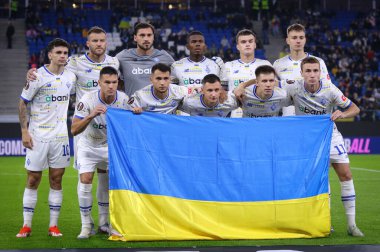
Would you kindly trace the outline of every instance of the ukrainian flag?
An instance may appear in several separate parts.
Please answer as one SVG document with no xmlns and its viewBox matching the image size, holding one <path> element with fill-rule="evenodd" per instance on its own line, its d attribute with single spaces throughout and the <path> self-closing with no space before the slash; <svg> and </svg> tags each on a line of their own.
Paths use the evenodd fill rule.
<svg viewBox="0 0 380 252">
<path fill-rule="evenodd" d="M 153 240 L 197 240 L 302 238 L 323 237 L 329 235 L 331 222 L 328 195 L 328 174 L 330 146 L 333 124 L 328 116 L 307 116 L 249 119 L 229 118 L 186 117 L 148 113 L 135 115 L 128 111 L 113 109 L 108 109 L 107 118 L 110 170 L 110 213 L 112 226 L 122 234 L 122 240 L 132 241 Z"/>
</svg>

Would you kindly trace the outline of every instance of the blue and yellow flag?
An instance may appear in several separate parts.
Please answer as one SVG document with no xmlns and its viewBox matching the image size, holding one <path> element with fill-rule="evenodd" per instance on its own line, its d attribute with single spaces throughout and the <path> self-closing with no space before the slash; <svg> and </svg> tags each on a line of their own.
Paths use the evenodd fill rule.
<svg viewBox="0 0 380 252">
<path fill-rule="evenodd" d="M 135 115 L 128 111 L 113 109 L 108 109 L 107 118 L 110 170 L 110 213 L 112 226 L 123 235 L 122 240 L 135 241 L 141 240 L 242 239 L 306 238 L 327 236 L 330 232 L 330 212 L 328 196 L 328 174 L 330 146 L 333 124 L 328 116 L 308 116 L 247 119 L 229 118 L 184 117 L 160 114 L 146 113 Z"/>
</svg>

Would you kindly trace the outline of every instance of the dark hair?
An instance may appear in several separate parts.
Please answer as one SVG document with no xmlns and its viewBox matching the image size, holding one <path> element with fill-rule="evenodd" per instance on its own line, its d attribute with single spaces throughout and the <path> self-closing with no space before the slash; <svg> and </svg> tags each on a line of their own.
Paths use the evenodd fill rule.
<svg viewBox="0 0 380 252">
<path fill-rule="evenodd" d="M 144 29 L 148 28 L 152 29 L 153 34 L 155 33 L 155 29 L 154 26 L 148 23 L 140 22 L 142 23 L 137 23 L 134 28 L 134 35 L 138 35 L 137 34 L 140 29 Z"/>
<path fill-rule="evenodd" d="M 275 70 L 272 66 L 267 65 L 263 65 L 258 67 L 257 67 L 255 71 L 255 73 L 257 79 L 260 74 L 269 74 L 274 73 L 272 74 L 276 75 Z"/>
<path fill-rule="evenodd" d="M 204 85 L 206 83 L 214 83 L 219 82 L 219 83 L 221 82 L 219 77 L 217 75 L 213 74 L 209 74 L 205 76 L 204 77 L 202 80 L 202 84 Z"/>
<path fill-rule="evenodd" d="M 70 44 L 66 41 L 60 38 L 56 38 L 49 42 L 49 43 L 47 47 L 47 52 L 51 52 L 55 47 L 61 47 L 59 46 L 65 47 L 69 49 L 70 48 Z"/>
<path fill-rule="evenodd" d="M 117 75 L 118 77 L 118 72 L 114 67 L 108 66 L 106 66 L 102 68 L 100 72 L 100 78 L 103 75 Z"/>
<path fill-rule="evenodd" d="M 236 38 L 236 43 L 238 43 L 238 40 L 240 36 L 242 36 L 253 35 L 255 39 L 256 42 L 256 34 L 252 31 L 248 29 L 244 29 L 242 30 L 241 30 L 237 33 Z"/>
<path fill-rule="evenodd" d="M 171 71 L 171 68 L 167 65 L 163 63 L 159 63 L 155 64 L 152 68 L 151 71 L 152 75 L 156 70 L 158 70 L 165 73 L 165 72 L 169 72 L 170 75 Z"/>
<path fill-rule="evenodd" d="M 306 64 L 316 64 L 320 65 L 320 63 L 318 59 L 314 57 L 307 57 L 301 61 L 301 71 L 303 70 L 303 66 Z"/>
<path fill-rule="evenodd" d="M 288 36 L 289 32 L 294 31 L 299 31 L 297 32 L 301 31 L 305 32 L 305 27 L 302 25 L 297 23 L 295 24 L 290 25 L 287 29 L 287 34 Z"/>
<path fill-rule="evenodd" d="M 94 26 L 92 27 L 88 30 L 87 37 L 91 34 L 94 33 L 98 34 L 102 33 L 106 34 L 106 31 L 102 28 L 98 26 Z"/>
<path fill-rule="evenodd" d="M 198 31 L 193 31 L 189 33 L 188 34 L 186 39 L 187 43 L 189 43 L 190 37 L 194 35 L 199 35 L 204 37 L 204 34 L 202 32 Z"/>
</svg>

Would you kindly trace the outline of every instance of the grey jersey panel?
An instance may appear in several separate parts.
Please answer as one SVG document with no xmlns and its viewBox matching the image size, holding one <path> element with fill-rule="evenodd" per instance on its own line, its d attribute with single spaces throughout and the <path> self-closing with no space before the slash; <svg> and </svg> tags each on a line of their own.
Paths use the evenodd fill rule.
<svg viewBox="0 0 380 252">
<path fill-rule="evenodd" d="M 138 90 L 139 90 L 150 84 L 150 79 L 151 70 L 152 66 L 158 63 L 162 63 L 166 64 L 170 66 L 175 60 L 166 52 L 167 51 L 154 49 L 152 55 L 146 55 L 142 56 L 138 55 L 135 48 L 133 49 L 126 49 L 122 51 L 116 55 L 120 63 L 120 70 L 124 80 L 125 92 L 129 97 Z"/>
</svg>

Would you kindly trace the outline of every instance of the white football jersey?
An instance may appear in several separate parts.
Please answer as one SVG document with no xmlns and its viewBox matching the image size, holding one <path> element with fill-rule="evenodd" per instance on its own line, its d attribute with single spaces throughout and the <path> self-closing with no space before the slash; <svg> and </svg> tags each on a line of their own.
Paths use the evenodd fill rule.
<svg viewBox="0 0 380 252">
<path fill-rule="evenodd" d="M 259 59 L 255 59 L 251 62 L 249 63 L 245 63 L 239 59 L 234 61 L 226 62 L 225 65 L 224 70 L 222 74 L 221 80 L 224 82 L 228 82 L 228 90 L 232 91 L 233 90 L 241 83 L 245 82 L 249 80 L 254 79 L 256 78 L 255 73 L 255 71 L 259 66 L 266 65 L 272 66 L 270 62 L 266 60 Z"/>
<path fill-rule="evenodd" d="M 271 97 L 265 100 L 263 100 L 257 96 L 256 92 L 257 86 L 253 85 L 246 88 L 245 91 L 245 98 L 242 103 L 243 117 L 249 117 L 253 118 L 258 117 L 271 117 L 278 116 L 282 108 L 291 104 L 290 98 L 285 90 L 275 86 L 273 93 Z"/>
<path fill-rule="evenodd" d="M 128 103 L 134 108 L 137 107 L 141 107 L 145 111 L 158 113 L 169 114 L 174 114 L 179 104 L 188 93 L 189 91 L 187 87 L 170 84 L 168 90 L 168 96 L 164 99 L 160 99 L 154 94 L 153 89 L 153 85 L 151 84 L 135 92 Z"/>
<path fill-rule="evenodd" d="M 189 56 L 178 61 L 176 61 L 171 65 L 171 69 L 172 75 L 179 80 L 178 85 L 185 86 L 197 84 L 202 84 L 201 82 L 204 77 L 209 74 L 214 74 L 218 76 L 220 75 L 220 67 L 212 60 L 205 57 L 199 62 L 195 62 L 191 61 Z"/>
<path fill-rule="evenodd" d="M 296 80 L 303 79 L 301 75 L 301 63 L 303 59 L 296 61 L 291 59 L 290 55 L 288 55 L 284 57 L 276 60 L 273 64 L 273 66 L 280 80 L 294 81 Z M 319 61 L 321 70 L 321 77 L 319 77 L 323 80 L 330 80 L 330 78 L 325 62 L 320 58 L 306 53 L 307 56 L 305 58 L 309 57 L 313 57 L 317 59 Z"/>
<path fill-rule="evenodd" d="M 187 96 L 184 98 L 182 103 L 178 109 L 187 113 L 193 116 L 219 117 L 225 117 L 234 109 L 238 108 L 238 103 L 234 94 L 232 92 L 228 94 L 227 100 L 223 103 L 220 103 L 213 107 L 209 107 L 204 103 L 203 98 L 203 94 L 198 94 Z"/>
<path fill-rule="evenodd" d="M 292 99 L 295 107 L 295 111 L 296 115 L 316 115 L 331 114 L 335 106 L 337 106 L 344 109 L 349 107 L 351 105 L 351 101 L 346 97 L 344 95 L 334 84 L 329 81 L 321 80 L 319 90 L 313 93 L 307 91 L 304 86 L 304 80 L 297 80 L 293 84 L 289 84 L 285 81 L 281 81 L 281 85 L 287 90 L 288 94 Z"/>
<path fill-rule="evenodd" d="M 73 72 L 77 77 L 77 82 L 74 89 L 72 93 L 76 93 L 76 100 L 79 101 L 83 95 L 89 92 L 99 89 L 98 83 L 100 71 L 103 67 L 107 66 L 111 66 L 117 70 L 119 69 L 119 62 L 117 58 L 106 55 L 104 61 L 99 63 L 95 62 L 90 59 L 87 54 L 79 56 L 73 56 L 69 58 L 66 68 Z"/>
<path fill-rule="evenodd" d="M 67 141 L 68 137 L 67 124 L 67 114 L 71 89 L 72 89 L 76 81 L 76 77 L 72 72 L 65 70 L 60 74 L 56 75 L 52 73 L 44 66 L 37 70 L 37 79 L 26 84 L 22 92 L 21 97 L 24 100 L 31 103 L 30 117 L 28 130 L 33 137 L 42 141 Z"/>
<path fill-rule="evenodd" d="M 85 94 L 76 106 L 74 118 L 75 117 L 82 119 L 89 115 L 96 106 L 101 105 L 108 107 L 124 109 L 130 109 L 130 106 L 128 104 L 128 97 L 125 93 L 117 91 L 115 100 L 112 104 L 108 104 L 103 101 L 100 96 L 100 90 L 98 90 Z M 79 142 L 80 144 L 89 145 L 96 147 L 107 146 L 107 133 L 106 114 L 101 114 L 92 119 L 92 120 L 81 135 Z"/>
</svg>

